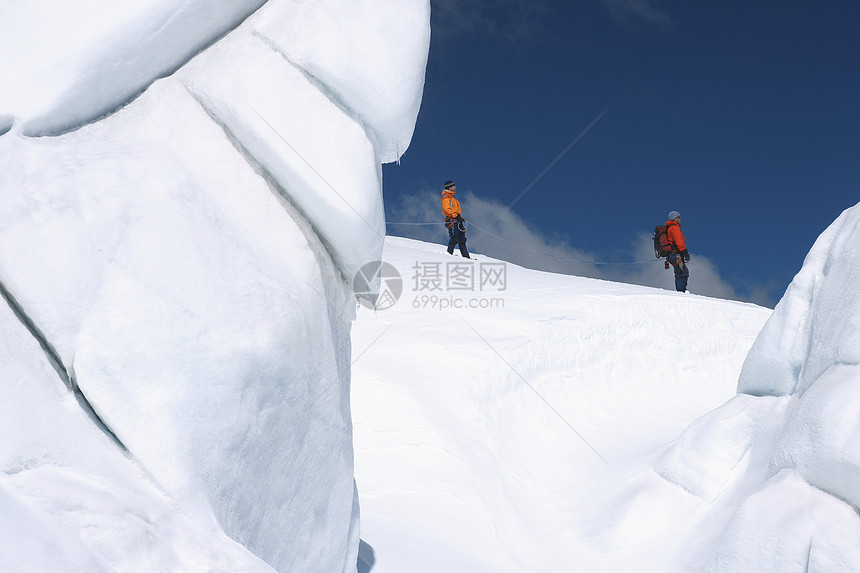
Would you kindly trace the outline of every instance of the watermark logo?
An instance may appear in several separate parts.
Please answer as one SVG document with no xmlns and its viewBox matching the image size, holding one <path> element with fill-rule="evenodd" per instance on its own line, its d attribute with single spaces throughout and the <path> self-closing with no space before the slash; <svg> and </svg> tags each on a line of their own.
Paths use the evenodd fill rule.
<svg viewBox="0 0 860 573">
<path fill-rule="evenodd" d="M 506 263 L 481 263 L 477 266 L 473 263 L 447 262 L 449 263 L 416 261 L 412 268 L 412 286 L 414 291 L 427 292 L 436 292 L 467 291 L 471 292 L 502 291 L 507 290 L 507 282 Z"/>
<path fill-rule="evenodd" d="M 504 308 L 504 299 L 499 297 L 477 296 L 463 296 L 467 293 L 478 293 L 485 295 L 490 292 L 501 292 L 507 289 L 507 268 L 505 262 L 428 262 L 416 261 L 412 268 L 412 288 L 415 293 L 411 305 L 415 309 L 440 310 Z"/>
<path fill-rule="evenodd" d="M 393 265 L 383 261 L 373 261 L 362 266 L 357 272 L 353 281 L 353 289 L 361 305 L 373 310 L 387 310 L 396 304 L 403 292 L 403 281 L 399 272 Z"/>
<path fill-rule="evenodd" d="M 469 309 L 504 308 L 504 299 L 497 297 L 489 297 L 489 293 L 498 293 L 507 290 L 507 267 L 505 262 L 460 262 L 416 261 L 411 268 L 411 288 L 414 295 L 411 306 L 416 309 Z M 394 306 L 404 293 L 404 282 L 398 270 L 391 264 L 381 261 L 374 261 L 361 267 L 354 278 L 353 289 L 361 305 L 375 311 L 385 310 Z M 474 293 L 470 298 L 466 293 Z"/>
</svg>

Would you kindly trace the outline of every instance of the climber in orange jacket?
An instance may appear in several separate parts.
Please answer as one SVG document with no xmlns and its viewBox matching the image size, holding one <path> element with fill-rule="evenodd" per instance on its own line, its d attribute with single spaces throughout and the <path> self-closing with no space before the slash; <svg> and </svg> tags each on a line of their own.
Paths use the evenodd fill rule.
<svg viewBox="0 0 860 573">
<path fill-rule="evenodd" d="M 449 234 L 449 241 L 447 249 L 448 253 L 453 255 L 455 245 L 459 245 L 461 256 L 465 258 L 471 258 L 466 248 L 466 239 L 465 232 L 466 228 L 465 221 L 461 214 L 461 209 L 459 201 L 454 196 L 456 189 L 456 184 L 450 180 L 445 182 L 441 200 L 442 209 L 445 217 L 445 224 Z"/>
<path fill-rule="evenodd" d="M 687 286 L 689 275 L 689 269 L 685 262 L 691 259 L 686 247 L 684 236 L 681 230 L 680 223 L 681 216 L 679 212 L 675 211 L 671 211 L 665 224 L 667 228 L 667 236 L 673 248 L 667 257 L 667 261 L 672 265 L 674 270 L 676 291 L 685 292 Z"/>
</svg>

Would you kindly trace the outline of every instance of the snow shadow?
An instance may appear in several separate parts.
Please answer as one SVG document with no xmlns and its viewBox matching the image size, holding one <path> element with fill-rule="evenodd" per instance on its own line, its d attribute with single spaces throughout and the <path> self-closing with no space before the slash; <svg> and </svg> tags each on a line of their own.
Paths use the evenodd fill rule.
<svg viewBox="0 0 860 573">
<path fill-rule="evenodd" d="M 357 568 L 357 573 L 369 573 L 375 563 L 375 557 L 373 547 L 362 540 L 360 540 L 358 557 Z"/>
<path fill-rule="evenodd" d="M 0 136 L 2 136 L 9 132 L 13 126 L 14 120 L 12 117 L 0 115 Z"/>
</svg>

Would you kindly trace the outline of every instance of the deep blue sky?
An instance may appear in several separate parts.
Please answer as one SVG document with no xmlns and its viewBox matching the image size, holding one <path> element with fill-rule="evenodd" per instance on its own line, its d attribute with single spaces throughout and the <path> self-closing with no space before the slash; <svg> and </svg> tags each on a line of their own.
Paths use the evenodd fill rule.
<svg viewBox="0 0 860 573">
<path fill-rule="evenodd" d="M 412 143 L 399 164 L 383 167 L 386 210 L 404 195 L 441 187 L 445 179 L 456 179 L 460 196 L 464 191 L 508 205 L 602 112 L 606 113 L 512 208 L 533 229 L 547 236 L 560 236 L 573 247 L 587 249 L 605 260 L 623 260 L 639 233 L 651 231 L 672 210 L 680 210 L 691 254 L 708 256 L 742 297 L 765 288 L 772 303 L 779 299 L 817 236 L 845 209 L 860 201 L 860 3 L 855 0 L 802 1 L 715 0 L 711 1 L 613 0 L 432 0 L 432 37 L 423 101 Z M 389 234 L 407 234 L 403 228 L 389 228 Z M 477 236 L 470 246 L 480 249 Z"/>
</svg>

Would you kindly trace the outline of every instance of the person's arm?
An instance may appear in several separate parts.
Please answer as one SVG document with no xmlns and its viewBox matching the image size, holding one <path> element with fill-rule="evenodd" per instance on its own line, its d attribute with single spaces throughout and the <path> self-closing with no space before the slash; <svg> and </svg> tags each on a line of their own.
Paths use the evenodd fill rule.
<svg viewBox="0 0 860 573">
<path fill-rule="evenodd" d="M 675 245 L 675 249 L 679 252 L 683 252 L 686 251 L 685 239 L 679 227 L 673 225 L 669 227 L 668 231 L 670 242 Z"/>
</svg>

